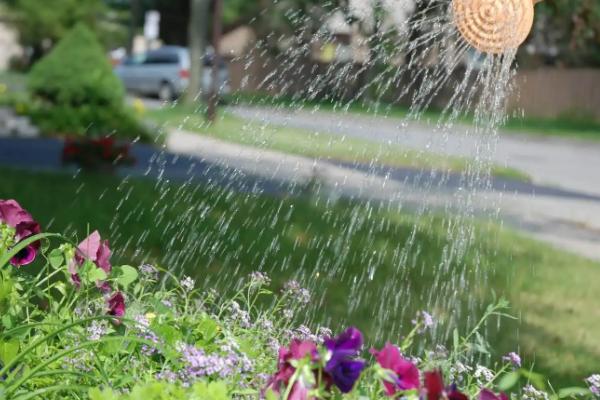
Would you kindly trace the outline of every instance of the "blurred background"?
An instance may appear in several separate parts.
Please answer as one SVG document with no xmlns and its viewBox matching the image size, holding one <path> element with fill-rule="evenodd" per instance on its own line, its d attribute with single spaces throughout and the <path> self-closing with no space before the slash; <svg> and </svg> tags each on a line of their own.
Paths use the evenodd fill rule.
<svg viewBox="0 0 600 400">
<path fill-rule="evenodd" d="M 600 77 L 600 3 L 596 0 L 545 0 L 536 6 L 535 21 L 528 39 L 516 52 L 501 56 L 481 54 L 457 36 L 449 0 L 1 0 L 0 5 L 0 198 L 15 198 L 50 231 L 64 231 L 80 238 L 95 228 L 111 241 L 115 260 L 130 263 L 152 262 L 194 277 L 204 289 L 229 290 L 251 270 L 270 272 L 276 286 L 295 277 L 314 293 L 303 323 L 336 327 L 349 323 L 360 326 L 375 343 L 405 335 L 417 311 L 430 310 L 439 322 L 432 336 L 421 340 L 447 345 L 454 329 L 472 328 L 489 304 L 505 297 L 515 318 L 489 322 L 475 362 L 492 364 L 509 351 L 519 351 L 528 365 L 559 384 L 577 384 L 600 368 Z"/>
</svg>

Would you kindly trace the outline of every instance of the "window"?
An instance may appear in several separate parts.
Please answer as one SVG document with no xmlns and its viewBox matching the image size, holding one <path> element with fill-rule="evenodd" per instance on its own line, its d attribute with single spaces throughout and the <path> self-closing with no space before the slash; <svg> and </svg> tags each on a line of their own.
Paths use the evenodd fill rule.
<svg viewBox="0 0 600 400">
<path fill-rule="evenodd" d="M 146 59 L 143 64 L 179 64 L 179 58 L 177 53 L 169 52 L 163 52 L 157 51 L 155 52 L 151 52 L 147 53 Z"/>
</svg>

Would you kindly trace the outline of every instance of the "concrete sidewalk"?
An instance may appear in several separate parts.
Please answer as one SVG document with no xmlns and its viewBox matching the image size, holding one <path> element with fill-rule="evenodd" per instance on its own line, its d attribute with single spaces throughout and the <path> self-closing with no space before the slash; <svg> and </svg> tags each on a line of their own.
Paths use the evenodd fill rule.
<svg viewBox="0 0 600 400">
<path fill-rule="evenodd" d="M 532 178 L 534 183 L 592 195 L 600 195 L 600 142 L 577 140 L 553 137 L 529 136 L 525 134 L 517 134 L 503 133 L 494 138 L 486 138 L 474 133 L 472 127 L 458 124 L 443 130 L 432 124 L 416 122 L 408 122 L 400 118 L 349 113 L 304 110 L 300 109 L 236 106 L 228 108 L 229 112 L 238 117 L 263 123 L 306 129 L 311 132 L 320 132 L 336 135 L 353 137 L 380 143 L 395 143 L 411 149 L 421 150 L 446 155 L 465 157 L 473 159 L 478 157 L 488 159 L 498 165 L 505 165 L 527 173 Z"/>
</svg>

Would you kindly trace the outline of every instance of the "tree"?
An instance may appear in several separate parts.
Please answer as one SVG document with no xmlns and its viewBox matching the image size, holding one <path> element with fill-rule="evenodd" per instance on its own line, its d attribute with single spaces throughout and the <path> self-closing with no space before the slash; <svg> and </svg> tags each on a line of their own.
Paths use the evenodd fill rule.
<svg viewBox="0 0 600 400">
<path fill-rule="evenodd" d="M 21 44 L 32 49 L 32 61 L 39 59 L 59 41 L 78 23 L 83 23 L 97 33 L 105 46 L 112 46 L 122 43 L 125 37 L 125 31 L 122 26 L 109 15 L 109 9 L 102 0 L 52 0 L 51 4 L 46 0 L 11 0 L 8 4 L 12 19 L 18 31 Z"/>
<path fill-rule="evenodd" d="M 50 53 L 33 66 L 28 78 L 28 87 L 34 99 L 34 108 L 31 115 L 38 126 L 48 133 L 91 135 L 105 136 L 114 133 L 119 136 L 133 138 L 146 133 L 124 106 L 124 90 L 122 84 L 115 75 L 102 47 L 93 32 L 82 23 L 69 32 L 65 36 Z"/>
<path fill-rule="evenodd" d="M 600 66 L 600 2 L 596 0 L 547 0 L 536 5 L 536 23 L 529 41 L 527 52 L 539 55 L 547 62 L 560 63 L 571 66 Z"/>
<path fill-rule="evenodd" d="M 187 104 L 193 104 L 197 98 L 202 89 L 203 66 L 203 62 L 206 52 L 206 40 L 210 0 L 190 0 L 190 16 L 188 28 L 189 36 L 190 68 L 190 83 L 184 99 Z"/>
</svg>

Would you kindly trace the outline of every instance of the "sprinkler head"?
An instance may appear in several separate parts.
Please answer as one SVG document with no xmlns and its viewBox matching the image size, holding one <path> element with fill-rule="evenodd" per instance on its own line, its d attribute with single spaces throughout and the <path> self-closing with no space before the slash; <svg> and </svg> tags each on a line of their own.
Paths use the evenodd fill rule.
<svg viewBox="0 0 600 400">
<path fill-rule="evenodd" d="M 542 0 L 452 0 L 452 7 L 455 22 L 460 33 L 469 44 L 482 52 L 496 54 L 518 48 L 525 40 L 532 29 L 534 17 L 534 4 Z"/>
</svg>

